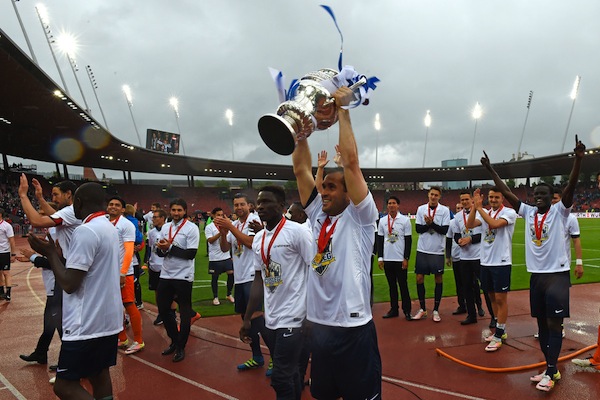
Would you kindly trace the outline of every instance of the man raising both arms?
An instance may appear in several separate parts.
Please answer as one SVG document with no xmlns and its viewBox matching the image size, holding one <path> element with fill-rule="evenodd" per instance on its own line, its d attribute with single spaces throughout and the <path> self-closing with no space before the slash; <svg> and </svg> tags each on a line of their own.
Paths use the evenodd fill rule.
<svg viewBox="0 0 600 400">
<path fill-rule="evenodd" d="M 297 179 L 300 199 L 311 222 L 318 246 L 317 252 L 312 261 L 307 283 L 307 319 L 313 323 L 311 335 L 312 354 L 311 375 L 311 395 L 319 399 L 365 399 L 375 400 L 381 398 L 381 360 L 370 305 L 371 283 L 370 274 L 372 253 L 378 212 L 359 165 L 358 152 L 347 106 L 353 98 L 353 93 L 348 87 L 342 87 L 333 94 L 339 116 L 339 145 L 343 169 L 334 171 L 325 176 L 319 194 L 316 189 L 311 164 L 311 154 L 306 140 L 300 140 L 292 156 L 295 175 Z"/>
<path fill-rule="evenodd" d="M 562 200 L 553 206 L 551 204 L 553 189 L 549 184 L 539 183 L 534 190 L 535 206 L 522 203 L 502 180 L 491 165 L 486 152 L 481 160 L 482 165 L 488 170 L 499 190 L 523 219 L 525 223 L 525 245 L 527 270 L 532 274 L 530 280 L 530 294 L 531 316 L 537 319 L 540 347 L 546 359 L 546 370 L 530 378 L 532 382 L 537 382 L 536 389 L 543 391 L 550 391 L 561 377 L 557 364 L 562 344 L 562 327 L 563 319 L 569 316 L 570 267 L 565 249 L 564 238 L 565 223 L 570 213 L 581 164 L 585 151 L 585 146 L 576 138 L 575 156 L 568 183 L 563 192 Z M 575 274 L 578 279 L 582 276 L 576 270 Z"/>
</svg>

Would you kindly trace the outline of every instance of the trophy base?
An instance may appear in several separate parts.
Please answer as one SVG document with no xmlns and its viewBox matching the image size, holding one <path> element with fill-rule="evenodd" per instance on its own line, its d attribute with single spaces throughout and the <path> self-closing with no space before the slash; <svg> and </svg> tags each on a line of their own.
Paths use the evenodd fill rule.
<svg viewBox="0 0 600 400">
<path fill-rule="evenodd" d="M 266 114 L 261 117 L 258 122 L 258 129 L 262 139 L 271 150 L 281 155 L 289 155 L 293 153 L 296 145 L 296 134 L 291 124 L 283 118 L 274 114 Z"/>
</svg>

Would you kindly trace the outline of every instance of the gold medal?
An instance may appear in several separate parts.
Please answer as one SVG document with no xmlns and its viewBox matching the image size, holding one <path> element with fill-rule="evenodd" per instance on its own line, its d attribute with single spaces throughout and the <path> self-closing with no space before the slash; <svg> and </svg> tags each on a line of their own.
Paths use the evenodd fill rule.
<svg viewBox="0 0 600 400">
<path fill-rule="evenodd" d="M 321 253 L 317 253 L 314 258 L 313 261 L 314 264 L 319 265 L 321 263 L 323 256 L 323 254 Z"/>
<path fill-rule="evenodd" d="M 536 246 L 540 246 L 542 245 L 542 241 L 539 239 L 537 239 L 533 241 Z"/>
</svg>

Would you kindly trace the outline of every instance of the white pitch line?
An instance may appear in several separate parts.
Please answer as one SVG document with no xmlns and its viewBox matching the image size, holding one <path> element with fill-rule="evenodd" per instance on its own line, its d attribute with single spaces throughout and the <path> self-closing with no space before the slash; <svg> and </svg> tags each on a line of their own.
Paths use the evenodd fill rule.
<svg viewBox="0 0 600 400">
<path fill-rule="evenodd" d="M 143 359 L 137 356 L 132 355 L 128 358 L 132 358 L 148 366 L 166 374 L 201 389 L 214 394 L 225 399 L 230 400 L 238 400 L 237 398 L 226 394 L 210 387 L 202 384 L 180 375 L 161 367 Z"/>
<path fill-rule="evenodd" d="M 26 400 L 26 397 L 21 394 L 4 376 L 1 372 L 0 374 L 0 382 L 2 382 L 9 391 L 14 395 L 16 399 L 21 400 Z"/>
<path fill-rule="evenodd" d="M 31 285 L 30 279 L 30 275 L 33 270 L 38 268 L 32 267 L 31 267 L 28 272 L 26 277 L 27 285 L 30 291 L 39 303 L 43 306 L 45 305 L 45 301 L 41 300 L 41 299 L 36 293 L 33 289 Z"/>
<path fill-rule="evenodd" d="M 417 388 L 434 392 L 448 395 L 464 399 L 473 400 L 485 400 L 485 399 L 454 392 L 436 388 L 420 384 L 413 383 L 408 381 L 401 380 L 384 376 L 381 380 L 393 383 L 400 384 Z"/>
</svg>

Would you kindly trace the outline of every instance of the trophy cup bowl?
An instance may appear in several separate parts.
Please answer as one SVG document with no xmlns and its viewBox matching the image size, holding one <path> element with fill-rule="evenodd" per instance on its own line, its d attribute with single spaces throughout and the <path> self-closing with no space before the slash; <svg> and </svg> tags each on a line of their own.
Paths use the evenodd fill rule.
<svg viewBox="0 0 600 400">
<path fill-rule="evenodd" d="M 288 155 L 292 154 L 298 141 L 308 138 L 313 131 L 326 129 L 336 123 L 338 119 L 336 107 L 330 92 L 321 82 L 330 81 L 339 73 L 335 70 L 331 69 L 323 69 L 309 73 L 300 79 L 291 99 L 280 104 L 275 114 L 265 114 L 258 120 L 258 129 L 262 139 L 269 148 L 280 155 Z"/>
</svg>

